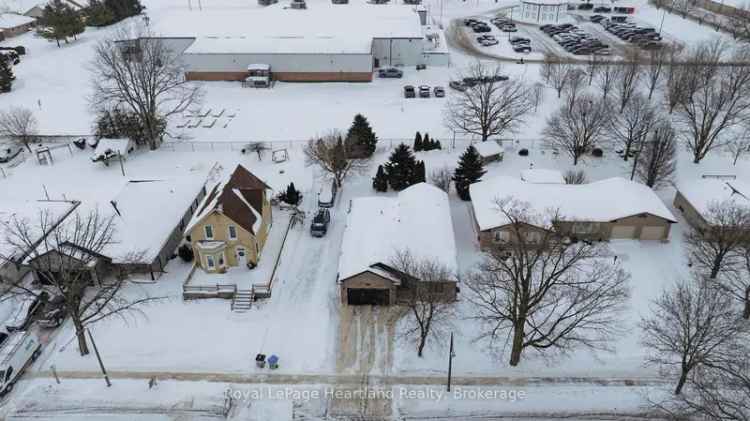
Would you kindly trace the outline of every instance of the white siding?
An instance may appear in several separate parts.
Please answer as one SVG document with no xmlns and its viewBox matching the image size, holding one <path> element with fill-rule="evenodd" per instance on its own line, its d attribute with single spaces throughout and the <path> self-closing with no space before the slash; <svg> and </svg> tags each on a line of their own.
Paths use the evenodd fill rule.
<svg viewBox="0 0 750 421">
<path fill-rule="evenodd" d="M 419 64 L 425 64 L 424 49 L 424 39 L 420 38 L 375 38 L 373 41 L 373 50 L 372 48 L 373 57 L 378 60 L 381 67 L 395 65 L 413 66 Z"/>
<path fill-rule="evenodd" d="M 250 64 L 258 63 L 269 64 L 272 72 L 372 72 L 372 56 L 368 54 L 184 54 L 183 58 L 190 72 L 244 72 Z"/>
</svg>

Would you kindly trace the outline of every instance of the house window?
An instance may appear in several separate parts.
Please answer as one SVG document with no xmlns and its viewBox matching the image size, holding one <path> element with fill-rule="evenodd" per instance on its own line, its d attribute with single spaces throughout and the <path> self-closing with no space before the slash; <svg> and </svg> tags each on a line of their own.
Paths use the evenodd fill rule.
<svg viewBox="0 0 750 421">
<path fill-rule="evenodd" d="M 526 233 L 526 238 L 529 243 L 536 243 L 541 241 L 541 233 L 537 231 L 530 231 Z"/>
<path fill-rule="evenodd" d="M 206 258 L 206 263 L 208 268 L 211 269 L 215 267 L 215 264 L 214 257 L 210 255 L 207 255 Z"/>
<path fill-rule="evenodd" d="M 219 258 L 219 267 L 223 267 L 225 262 L 224 261 L 224 255 L 222 254 Z"/>
<path fill-rule="evenodd" d="M 236 227 L 232 225 L 229 225 L 228 227 L 228 231 L 229 239 L 232 240 L 236 240 L 237 238 L 237 234 Z"/>
<path fill-rule="evenodd" d="M 204 228 L 205 234 L 205 238 L 209 240 L 211 240 L 214 238 L 213 235 L 213 229 L 211 225 L 206 225 Z"/>
<path fill-rule="evenodd" d="M 509 241 L 510 237 L 510 233 L 507 231 L 503 230 L 499 230 L 494 232 L 494 242 L 498 243 L 505 242 Z"/>
</svg>

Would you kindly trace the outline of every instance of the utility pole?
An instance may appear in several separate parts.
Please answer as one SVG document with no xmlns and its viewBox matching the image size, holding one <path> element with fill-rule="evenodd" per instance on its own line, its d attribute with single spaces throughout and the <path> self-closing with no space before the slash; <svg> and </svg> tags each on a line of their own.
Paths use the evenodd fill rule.
<svg viewBox="0 0 750 421">
<path fill-rule="evenodd" d="M 455 356 L 454 348 L 453 333 L 451 331 L 450 340 L 449 359 L 448 368 L 447 391 L 450 392 L 451 385 L 452 367 L 452 360 Z"/>
<path fill-rule="evenodd" d="M 100 355 L 98 349 L 96 345 L 93 337 L 89 329 L 86 329 L 95 352 L 96 356 L 104 377 L 107 387 L 111 387 L 111 383 L 109 379 L 108 375 L 104 366 Z"/>
</svg>

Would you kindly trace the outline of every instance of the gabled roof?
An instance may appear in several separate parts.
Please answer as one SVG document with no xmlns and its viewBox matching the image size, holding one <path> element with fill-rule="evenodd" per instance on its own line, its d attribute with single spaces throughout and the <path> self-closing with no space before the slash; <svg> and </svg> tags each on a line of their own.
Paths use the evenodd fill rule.
<svg viewBox="0 0 750 421">
<path fill-rule="evenodd" d="M 34 22 L 36 20 L 33 18 L 18 14 L 10 13 L 0 13 L 0 29 L 11 29 Z"/>
<path fill-rule="evenodd" d="M 199 207 L 185 231 L 191 231 L 197 223 L 214 211 L 220 212 L 246 230 L 255 235 L 260 226 L 262 215 L 264 191 L 271 188 L 264 182 L 251 173 L 240 164 L 227 179 L 218 183 L 213 187 Z"/>
<path fill-rule="evenodd" d="M 532 211 L 543 217 L 550 216 L 555 212 L 560 220 L 595 222 L 609 222 L 619 219 L 642 214 L 650 214 L 664 219 L 670 222 L 676 222 L 675 218 L 656 194 L 648 186 L 618 177 L 610 178 L 586 184 L 537 184 L 506 176 L 500 176 L 470 185 L 470 192 L 474 213 L 480 230 L 487 230 L 505 225 L 509 222 L 507 218 L 500 210 L 497 201 L 505 199 L 511 199 L 528 205 Z"/>
<path fill-rule="evenodd" d="M 739 205 L 750 206 L 750 184 L 742 180 L 725 180 L 714 178 L 702 178 L 682 182 L 678 184 L 677 189 L 682 195 L 693 207 L 698 213 L 704 216 L 712 205 L 729 201 Z"/>
</svg>

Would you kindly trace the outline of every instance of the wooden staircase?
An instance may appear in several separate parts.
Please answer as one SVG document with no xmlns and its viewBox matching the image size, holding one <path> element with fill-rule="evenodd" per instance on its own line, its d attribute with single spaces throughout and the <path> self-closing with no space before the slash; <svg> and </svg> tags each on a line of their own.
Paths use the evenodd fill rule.
<svg viewBox="0 0 750 421">
<path fill-rule="evenodd" d="M 250 310 L 255 297 L 253 290 L 237 290 L 234 295 L 232 299 L 231 307 L 231 311 L 242 312 Z"/>
</svg>

